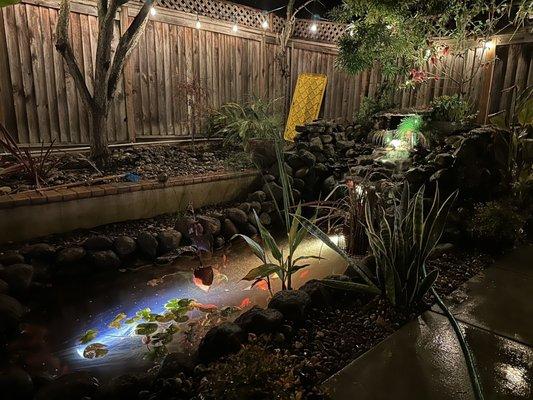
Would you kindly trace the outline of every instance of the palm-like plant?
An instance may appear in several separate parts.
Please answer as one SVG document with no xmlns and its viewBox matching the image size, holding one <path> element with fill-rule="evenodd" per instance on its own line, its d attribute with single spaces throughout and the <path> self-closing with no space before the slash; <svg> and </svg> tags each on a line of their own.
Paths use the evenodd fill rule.
<svg viewBox="0 0 533 400">
<path fill-rule="evenodd" d="M 246 150 L 251 139 L 275 139 L 279 137 L 281 126 L 281 119 L 279 115 L 273 112 L 273 103 L 277 100 L 269 101 L 268 102 L 258 98 L 252 98 L 251 100 L 243 104 L 232 102 L 222 105 L 220 109 L 214 112 L 210 117 L 211 131 L 215 134 L 223 136 L 225 144 L 243 145 Z"/>
</svg>

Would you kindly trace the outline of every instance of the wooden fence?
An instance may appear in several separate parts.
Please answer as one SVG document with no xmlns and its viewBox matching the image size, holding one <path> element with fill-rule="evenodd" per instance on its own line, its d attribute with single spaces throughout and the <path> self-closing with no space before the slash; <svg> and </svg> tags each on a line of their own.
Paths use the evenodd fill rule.
<svg viewBox="0 0 533 400">
<path fill-rule="evenodd" d="M 109 120 L 109 140 L 115 142 L 187 138 L 196 130 L 195 114 L 185 87 L 196 82 L 207 89 L 209 106 L 215 108 L 229 101 L 242 101 L 252 95 L 270 99 L 280 98 L 282 91 L 282 82 L 274 62 L 277 45 L 274 33 L 248 26 L 241 26 L 237 32 L 233 32 L 231 22 L 201 16 L 202 29 L 195 29 L 196 15 L 172 9 L 159 8 L 156 16 L 151 17 L 145 32 L 125 68 Z M 54 140 L 61 145 L 87 144 L 88 126 L 87 113 L 59 54 L 53 46 L 58 13 L 58 2 L 50 0 L 24 0 L 21 4 L 4 8 L 0 12 L 0 82 L 0 119 L 22 144 L 34 145 Z M 337 49 L 335 44 L 297 39 L 291 41 L 290 81 L 292 90 L 300 72 L 327 73 L 328 82 L 322 114 L 326 118 L 351 120 L 365 96 L 373 96 L 381 81 L 379 67 L 351 77 L 335 67 Z M 468 86 L 476 105 L 484 114 L 507 108 L 512 95 L 502 90 L 516 83 L 522 86 L 533 83 L 532 43 L 529 36 L 499 37 L 496 50 L 499 60 L 489 68 L 482 68 Z M 74 51 L 90 88 L 93 84 L 97 31 L 96 9 L 93 2 L 78 0 L 72 4 L 70 33 Z M 415 90 L 398 91 L 395 99 L 400 107 L 425 107 L 435 97 L 456 92 L 458 88 L 450 80 L 442 79 Z M 116 32 L 123 32 L 138 11 L 137 5 L 121 8 L 116 20 Z M 474 68 L 476 59 L 473 55 L 468 68 Z M 490 51 L 485 57 L 495 56 Z"/>
</svg>

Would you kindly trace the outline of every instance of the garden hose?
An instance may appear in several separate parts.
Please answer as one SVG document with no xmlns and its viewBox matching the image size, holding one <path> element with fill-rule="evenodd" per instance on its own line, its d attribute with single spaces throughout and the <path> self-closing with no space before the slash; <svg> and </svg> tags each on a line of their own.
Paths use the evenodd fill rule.
<svg viewBox="0 0 533 400">
<path fill-rule="evenodd" d="M 457 337 L 464 355 L 475 397 L 476 400 L 484 400 L 484 398 L 480 380 L 477 372 L 473 355 L 468 345 L 458 322 L 446 306 L 432 285 L 431 291 L 435 298 L 438 305 L 444 313 L 450 322 Z M 423 265 L 423 273 L 425 277 L 427 274 L 425 265 Z"/>
</svg>

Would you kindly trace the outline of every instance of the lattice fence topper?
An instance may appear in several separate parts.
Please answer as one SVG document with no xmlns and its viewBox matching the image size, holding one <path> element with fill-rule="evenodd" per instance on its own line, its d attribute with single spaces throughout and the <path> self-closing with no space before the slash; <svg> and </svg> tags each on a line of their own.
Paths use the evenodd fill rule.
<svg viewBox="0 0 533 400">
<path fill-rule="evenodd" d="M 266 14 L 260 10 L 249 7 L 242 6 L 234 3 L 214 0 L 158 0 L 157 6 L 188 13 L 195 14 L 240 25 L 257 29 L 263 29 L 261 24 L 266 18 L 270 25 L 268 30 L 275 33 L 279 33 L 283 27 L 284 19 L 276 15 Z M 346 29 L 345 25 L 329 22 L 304 20 L 299 18 L 296 23 L 293 36 L 297 38 L 327 42 L 336 42 Z M 315 22 L 317 27 L 316 31 L 312 32 L 309 28 L 313 22 Z"/>
</svg>

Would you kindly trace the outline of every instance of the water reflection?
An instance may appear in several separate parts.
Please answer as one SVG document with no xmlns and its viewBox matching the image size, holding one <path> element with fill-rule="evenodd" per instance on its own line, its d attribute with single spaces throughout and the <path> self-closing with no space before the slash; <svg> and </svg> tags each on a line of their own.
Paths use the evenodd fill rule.
<svg viewBox="0 0 533 400">
<path fill-rule="evenodd" d="M 206 260 L 203 264 L 212 266 L 214 271 L 213 283 L 209 286 L 193 273 L 198 263 L 192 258 L 181 258 L 175 263 L 167 267 L 149 266 L 133 271 L 127 271 L 110 279 L 83 280 L 54 287 L 54 297 L 48 300 L 47 308 L 53 311 L 45 321 L 36 321 L 48 329 L 47 341 L 55 358 L 59 359 L 61 372 L 68 370 L 91 370 L 99 376 L 113 375 L 127 371 L 131 372 L 145 368 L 147 349 L 142 341 L 143 337 L 135 333 L 135 324 L 121 324 L 119 329 L 108 326 L 119 313 L 124 313 L 129 319 L 138 311 L 148 307 L 153 313 L 162 314 L 165 310 L 165 304 L 171 299 L 193 299 L 206 309 L 198 307 L 190 313 L 191 321 L 183 325 L 184 329 L 169 346 L 170 351 L 180 351 L 192 354 L 200 336 L 213 324 L 218 322 L 220 315 L 209 311 L 230 306 L 244 309 L 255 304 L 265 306 L 269 296 L 268 288 L 262 284 L 251 287 L 250 282 L 240 280 L 250 269 L 258 265 L 258 261 L 245 245 L 237 244 L 222 252 L 215 253 L 210 260 Z M 310 266 L 296 273 L 293 284 L 296 288 L 308 280 L 323 277 L 330 274 L 343 272 L 345 265 L 341 258 L 313 237 L 302 242 L 297 255 L 320 255 L 326 259 L 313 261 Z M 87 344 L 81 344 L 79 340 L 89 328 L 99 331 L 94 341 L 107 347 L 108 353 L 102 358 L 85 358 L 83 354 Z M 51 372 L 59 373 L 57 362 L 44 366 Z M 272 279 L 272 287 L 275 292 L 280 289 L 279 279 Z M 338 242 L 338 237 L 333 239 Z"/>
</svg>

